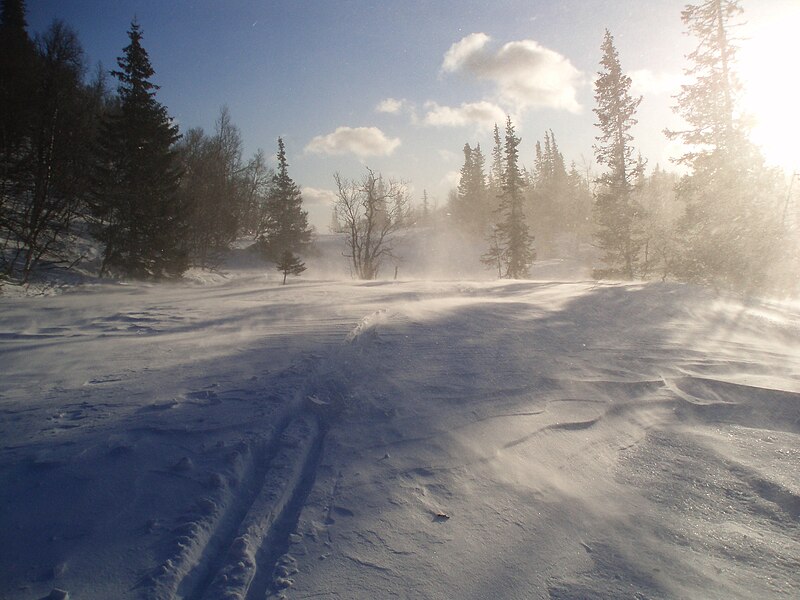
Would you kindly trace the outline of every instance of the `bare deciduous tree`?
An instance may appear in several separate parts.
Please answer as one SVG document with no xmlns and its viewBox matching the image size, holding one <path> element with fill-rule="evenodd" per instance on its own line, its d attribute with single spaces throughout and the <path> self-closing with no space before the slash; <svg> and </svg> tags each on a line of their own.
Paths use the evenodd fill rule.
<svg viewBox="0 0 800 600">
<path fill-rule="evenodd" d="M 346 180 L 336 173 L 334 177 L 337 187 L 336 213 L 340 221 L 341 229 L 345 232 L 347 249 L 344 255 L 350 259 L 353 271 L 358 278 L 368 280 L 376 278 L 383 259 L 394 257 L 392 250 L 392 242 L 395 235 L 403 226 L 408 210 L 407 188 L 405 182 L 392 179 L 385 180 L 382 176 L 367 167 L 367 173 L 359 180 Z"/>
</svg>

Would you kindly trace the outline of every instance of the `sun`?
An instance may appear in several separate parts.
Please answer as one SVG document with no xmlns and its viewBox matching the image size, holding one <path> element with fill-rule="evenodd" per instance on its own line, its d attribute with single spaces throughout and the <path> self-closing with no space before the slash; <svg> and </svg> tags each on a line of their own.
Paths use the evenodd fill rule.
<svg viewBox="0 0 800 600">
<path fill-rule="evenodd" d="M 800 46 L 800 6 L 774 15 L 746 32 L 747 38 L 740 43 L 739 62 L 739 72 L 743 88 L 743 108 L 754 120 L 752 140 L 761 147 L 768 162 L 791 172 L 800 172 Z"/>
</svg>

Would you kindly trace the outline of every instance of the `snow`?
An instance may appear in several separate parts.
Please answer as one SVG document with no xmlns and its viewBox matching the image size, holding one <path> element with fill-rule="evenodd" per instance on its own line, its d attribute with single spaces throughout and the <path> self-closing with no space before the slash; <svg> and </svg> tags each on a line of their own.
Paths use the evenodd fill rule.
<svg viewBox="0 0 800 600">
<path fill-rule="evenodd" d="M 31 298 L 0 296 L 0 598 L 30 600 L 67 592 L 71 598 L 552 598 L 797 598 L 800 586 L 800 305 L 787 301 L 739 299 L 676 283 L 594 283 L 576 265 L 552 260 L 537 266 L 530 281 L 492 281 L 487 273 L 444 257 L 432 268 L 400 263 L 399 279 L 352 282 L 334 236 L 320 236 L 320 254 L 306 259 L 309 271 L 281 286 L 281 275 L 244 255 L 219 272 L 194 271 L 178 284 L 97 282 Z"/>
</svg>

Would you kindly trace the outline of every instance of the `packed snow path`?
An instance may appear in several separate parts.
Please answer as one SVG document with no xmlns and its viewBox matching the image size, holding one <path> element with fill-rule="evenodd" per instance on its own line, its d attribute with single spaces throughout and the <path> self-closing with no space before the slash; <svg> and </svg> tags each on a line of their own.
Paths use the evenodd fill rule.
<svg viewBox="0 0 800 600">
<path fill-rule="evenodd" d="M 793 304 L 720 298 L 692 287 L 657 284 L 604 285 L 593 282 L 301 282 L 283 287 L 253 276 L 199 286 L 107 286 L 50 298 L 1 301 L 0 350 L 4 376 L 0 397 L 0 598 L 37 599 L 60 587 L 76 598 L 534 598 L 795 598 L 800 593 L 800 310 Z"/>
</svg>

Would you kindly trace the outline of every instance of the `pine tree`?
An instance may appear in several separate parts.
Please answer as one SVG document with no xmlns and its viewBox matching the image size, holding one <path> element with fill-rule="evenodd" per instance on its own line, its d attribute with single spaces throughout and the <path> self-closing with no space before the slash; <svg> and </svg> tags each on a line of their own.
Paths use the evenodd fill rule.
<svg viewBox="0 0 800 600">
<path fill-rule="evenodd" d="M 686 213 L 679 225 L 680 241 L 684 249 L 682 259 L 676 262 L 673 273 L 682 279 L 735 290 L 756 290 L 766 282 L 769 266 L 780 261 L 781 240 L 788 237 L 774 208 L 777 191 L 776 174 L 765 168 L 763 157 L 750 141 L 747 123 L 737 108 L 740 85 L 735 72 L 736 47 L 733 40 L 733 32 L 743 11 L 738 0 L 708 0 L 695 5 L 688 5 L 682 12 L 682 18 L 690 33 L 698 39 L 698 46 L 688 57 L 692 63 L 685 73 L 694 80 L 682 87 L 675 109 L 688 125 L 687 130 L 666 132 L 668 136 L 680 139 L 691 148 L 679 160 L 692 170 L 678 185 L 678 199 L 686 204 Z"/>
<path fill-rule="evenodd" d="M 267 201 L 264 229 L 259 239 L 266 258 L 279 261 L 286 249 L 293 253 L 301 251 L 310 244 L 312 232 L 308 225 L 307 212 L 302 209 L 302 196 L 299 188 L 288 174 L 288 165 L 283 139 L 278 137 L 278 169 L 273 178 L 273 187 Z"/>
<path fill-rule="evenodd" d="M 693 62 L 685 73 L 694 80 L 682 87 L 675 110 L 689 124 L 685 131 L 667 131 L 668 136 L 680 139 L 691 148 L 679 160 L 692 170 L 678 185 L 678 199 L 686 204 L 686 213 L 679 225 L 680 240 L 685 252 L 673 271 L 679 278 L 733 290 L 748 291 L 758 289 L 767 283 L 769 266 L 780 262 L 782 252 L 792 240 L 774 209 L 775 198 L 779 196 L 776 174 L 765 167 L 763 156 L 749 140 L 747 121 L 736 108 L 741 87 L 735 73 L 736 49 L 733 36 L 743 9 L 737 0 L 707 0 L 699 4 L 686 6 L 681 16 L 690 33 L 698 39 L 697 48 L 687 57 Z"/>
<path fill-rule="evenodd" d="M 488 177 L 487 203 L 486 207 L 487 215 L 490 215 L 496 212 L 498 208 L 498 200 L 502 194 L 503 178 L 505 167 L 503 152 L 503 145 L 498 126 L 495 124 L 493 131 L 493 138 L 492 159 Z"/>
<path fill-rule="evenodd" d="M 680 15 L 691 33 L 700 40 L 698 47 L 686 57 L 694 64 L 685 70 L 686 75 L 694 79 L 693 83 L 683 85 L 677 99 L 678 103 L 676 110 L 691 128 L 683 131 L 670 131 L 666 134 L 672 138 L 680 138 L 685 144 L 696 147 L 679 158 L 680 162 L 692 164 L 697 160 L 719 152 L 731 151 L 746 138 L 747 131 L 745 123 L 735 114 L 737 98 L 742 88 L 734 69 L 737 49 L 731 38 L 731 31 L 737 26 L 736 18 L 743 13 L 738 0 L 708 0 L 698 5 L 687 5 Z"/>
<path fill-rule="evenodd" d="M 642 245 L 639 222 L 641 211 L 633 196 L 634 183 L 637 175 L 637 166 L 630 130 L 637 122 L 635 115 L 641 99 L 630 96 L 631 79 L 623 73 L 611 33 L 607 29 L 602 46 L 603 56 L 600 62 L 602 69 L 595 83 L 595 98 L 598 104 L 594 111 L 598 119 L 596 126 L 602 131 L 594 148 L 597 162 L 608 169 L 598 180 L 599 185 L 594 210 L 594 217 L 597 228 L 595 235 L 597 245 L 603 252 L 603 260 L 607 268 L 595 272 L 601 276 L 612 275 L 632 279 L 636 272 Z"/>
<path fill-rule="evenodd" d="M 288 249 L 282 252 L 282 254 L 276 265 L 277 270 L 283 273 L 283 280 L 282 284 L 285 286 L 287 275 L 291 274 L 296 276 L 306 270 L 305 264 Z"/>
<path fill-rule="evenodd" d="M 123 275 L 140 278 L 174 276 L 180 275 L 187 267 L 187 253 L 184 247 L 185 215 L 178 198 L 179 169 L 174 144 L 180 138 L 177 126 L 173 125 L 165 107 L 155 99 L 157 86 L 149 80 L 154 74 L 147 52 L 141 44 L 142 34 L 139 24 L 134 20 L 128 33 L 130 41 L 117 61 L 120 69 L 111 72 L 119 80 L 118 91 L 119 109 L 111 115 L 101 134 L 100 153 L 102 161 L 96 183 L 96 214 L 99 219 L 96 235 L 105 246 L 102 272 L 112 270 Z"/>
<path fill-rule="evenodd" d="M 493 267 L 499 265 L 503 277 L 517 279 L 526 277 L 536 256 L 533 246 L 533 239 L 529 232 L 523 208 L 524 200 L 523 192 L 524 184 L 522 173 L 518 165 L 518 147 L 521 140 L 516 135 L 510 118 L 508 116 L 505 135 L 503 184 L 498 213 L 501 219 L 494 228 L 490 237 L 490 249 L 482 258 L 483 263 Z"/>
<path fill-rule="evenodd" d="M 550 130 L 545 132 L 544 145 L 537 141 L 535 154 L 534 169 L 532 174 L 530 194 L 531 212 L 535 226 L 538 253 L 545 256 L 557 254 L 556 241 L 559 234 L 569 229 L 568 214 L 565 205 L 569 191 L 564 159 L 558 147 L 554 133 Z"/>
<path fill-rule="evenodd" d="M 487 210 L 486 198 L 487 194 L 486 177 L 484 170 L 485 160 L 478 143 L 474 149 L 468 143 L 463 147 L 464 157 L 464 163 L 461 170 L 461 175 L 457 192 L 455 205 L 450 208 L 459 227 L 465 232 L 476 235 L 483 234 L 487 226 Z"/>
</svg>

